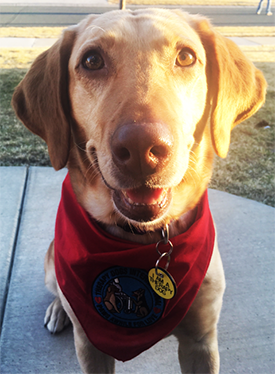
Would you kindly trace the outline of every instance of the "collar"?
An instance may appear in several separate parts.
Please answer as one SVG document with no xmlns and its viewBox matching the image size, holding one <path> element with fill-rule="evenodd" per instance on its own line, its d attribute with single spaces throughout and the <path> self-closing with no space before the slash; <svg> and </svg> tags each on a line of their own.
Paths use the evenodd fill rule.
<svg viewBox="0 0 275 374">
<path fill-rule="evenodd" d="M 145 231 L 138 228 L 134 226 L 129 224 L 130 223 L 127 223 L 122 226 L 123 225 L 117 225 L 126 232 L 135 234 L 136 235 L 143 235 L 147 233 L 149 231 Z"/>
</svg>

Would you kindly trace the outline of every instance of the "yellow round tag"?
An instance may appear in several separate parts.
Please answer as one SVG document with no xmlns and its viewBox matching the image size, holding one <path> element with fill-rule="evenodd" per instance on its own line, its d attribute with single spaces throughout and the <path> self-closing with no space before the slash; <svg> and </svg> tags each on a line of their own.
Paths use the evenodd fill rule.
<svg viewBox="0 0 275 374">
<path fill-rule="evenodd" d="M 169 299 L 173 298 L 176 294 L 176 284 L 172 276 L 165 270 L 161 268 L 157 268 L 157 274 L 156 272 L 156 268 L 153 268 L 149 271 L 148 276 L 149 282 L 153 290 L 161 297 L 165 299 Z"/>
</svg>

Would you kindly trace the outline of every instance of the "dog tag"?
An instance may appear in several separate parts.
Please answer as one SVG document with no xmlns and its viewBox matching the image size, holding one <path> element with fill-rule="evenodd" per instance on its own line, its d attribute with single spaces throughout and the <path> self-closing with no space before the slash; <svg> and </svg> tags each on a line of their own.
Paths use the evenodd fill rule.
<svg viewBox="0 0 275 374">
<path fill-rule="evenodd" d="M 161 297 L 165 299 L 172 299 L 176 294 L 177 289 L 176 284 L 173 278 L 167 271 L 163 269 L 158 267 L 156 268 L 154 267 L 149 271 L 148 276 L 149 282 L 153 290 Z"/>
</svg>

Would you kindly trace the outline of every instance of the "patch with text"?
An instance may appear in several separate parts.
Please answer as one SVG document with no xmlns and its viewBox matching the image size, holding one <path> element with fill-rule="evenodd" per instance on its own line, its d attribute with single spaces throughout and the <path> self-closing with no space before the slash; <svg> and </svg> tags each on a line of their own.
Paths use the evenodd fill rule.
<svg viewBox="0 0 275 374">
<path fill-rule="evenodd" d="M 151 325 L 158 321 L 161 317 L 165 306 L 165 300 L 155 293 L 151 287 L 148 280 L 148 275 L 146 271 L 142 269 L 121 267 L 117 266 L 108 269 L 97 276 L 92 288 L 92 297 L 95 309 L 104 318 L 110 322 L 121 327 L 136 328 L 146 327 Z"/>
</svg>

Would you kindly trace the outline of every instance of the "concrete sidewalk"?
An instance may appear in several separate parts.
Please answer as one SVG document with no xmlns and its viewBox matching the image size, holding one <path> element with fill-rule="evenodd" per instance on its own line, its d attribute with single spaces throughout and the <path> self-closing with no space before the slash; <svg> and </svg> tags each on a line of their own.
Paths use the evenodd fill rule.
<svg viewBox="0 0 275 374">
<path fill-rule="evenodd" d="M 30 38 L 10 37 L 5 38 L 0 38 L 0 48 L 11 49 L 22 49 L 49 48 L 58 40 L 53 38 Z M 233 41 L 242 48 L 243 47 L 256 47 L 256 48 L 264 46 L 275 46 L 275 37 L 228 37 Z"/>
<path fill-rule="evenodd" d="M 3 324 L 1 340 L 1 373 L 6 374 L 28 373 L 37 374 L 80 373 L 74 350 L 71 327 L 56 336 L 50 335 L 43 325 L 44 312 L 53 298 L 44 288 L 43 260 L 48 246 L 53 237 L 55 216 L 60 196 L 61 184 L 67 170 L 56 172 L 51 168 L 31 167 L 27 173 L 26 167 L 0 167 L 0 225 L 1 229 L 0 274 L 1 309 L 3 313 Z M 210 204 L 218 231 L 218 239 L 225 270 L 227 285 L 219 327 L 219 339 L 222 374 L 270 374 L 275 372 L 275 358 L 274 331 L 275 321 L 274 276 L 275 256 L 274 245 L 275 209 L 256 202 L 214 190 L 209 190 Z M 177 357 L 177 341 L 170 336 L 133 360 L 124 364 L 119 362 L 117 366 L 117 374 L 175 374 L 180 373 Z"/>
<path fill-rule="evenodd" d="M 80 4 L 73 4 L 72 0 L 60 0 L 50 5 L 51 1 L 43 0 L 20 0 L 16 2 L 6 0 L 1 6 L 1 17 L 0 24 L 5 27 L 31 27 L 36 26 L 43 27 L 66 26 L 78 23 L 82 19 L 91 13 L 101 13 L 118 8 L 118 4 L 111 4 L 106 0 L 80 0 Z M 214 26 L 270 26 L 275 26 L 275 14 L 270 17 L 266 17 L 263 10 L 263 15 L 257 16 L 255 8 L 251 7 L 197 6 L 184 6 L 172 6 L 194 14 L 200 13 L 208 17 L 212 20 Z M 230 38 L 243 49 L 249 48 L 250 51 L 256 51 L 260 54 L 269 53 L 269 60 L 275 60 L 275 36 L 263 37 L 232 37 Z M 11 50 L 14 49 L 25 49 L 48 48 L 58 39 L 46 38 L 1 37 L 0 40 L 0 48 Z M 143 7 L 130 5 L 126 7 L 133 9 Z"/>
<path fill-rule="evenodd" d="M 81 3 L 72 5 L 67 3 L 67 0 L 60 0 L 51 5 L 39 4 L 35 1 L 28 1 L 27 4 L 14 3 L 13 5 L 5 4 L 1 4 L 0 9 L 0 25 L 3 27 L 51 26 L 66 26 L 78 23 L 82 19 L 90 14 L 100 14 L 112 10 L 119 10 L 118 4 L 111 4 L 104 0 L 95 0 L 81 6 Z M 260 15 L 256 15 L 256 7 L 226 6 L 204 6 L 182 5 L 126 5 L 126 9 L 135 9 L 155 7 L 174 8 L 194 14 L 200 14 L 209 18 L 214 26 L 251 27 L 275 27 L 275 9 L 272 8 L 273 16 L 265 16 L 265 8 Z"/>
</svg>

